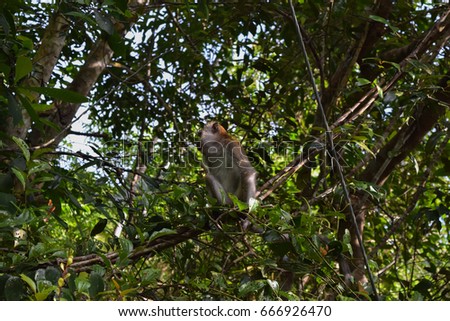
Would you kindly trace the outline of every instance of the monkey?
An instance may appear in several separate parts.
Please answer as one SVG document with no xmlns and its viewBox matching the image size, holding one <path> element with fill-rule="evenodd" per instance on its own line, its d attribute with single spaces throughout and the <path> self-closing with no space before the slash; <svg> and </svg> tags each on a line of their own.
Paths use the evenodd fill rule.
<svg viewBox="0 0 450 321">
<path fill-rule="evenodd" d="M 257 172 L 252 166 L 241 145 L 238 141 L 228 134 L 224 127 L 216 121 L 210 121 L 204 127 L 200 132 L 200 149 L 203 155 L 203 165 L 206 170 L 206 188 L 210 196 L 216 199 L 220 205 L 234 205 L 228 194 L 230 193 L 236 196 L 239 200 L 248 204 L 253 197 L 254 200 L 256 193 L 256 184 Z"/>
</svg>

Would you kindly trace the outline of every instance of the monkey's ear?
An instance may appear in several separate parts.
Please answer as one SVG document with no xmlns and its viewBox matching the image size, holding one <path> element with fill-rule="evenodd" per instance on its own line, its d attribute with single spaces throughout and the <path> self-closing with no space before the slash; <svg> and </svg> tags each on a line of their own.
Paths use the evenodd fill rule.
<svg viewBox="0 0 450 321">
<path fill-rule="evenodd" d="M 216 133 L 218 132 L 220 128 L 220 124 L 218 122 L 214 122 L 212 126 L 213 132 Z"/>
</svg>

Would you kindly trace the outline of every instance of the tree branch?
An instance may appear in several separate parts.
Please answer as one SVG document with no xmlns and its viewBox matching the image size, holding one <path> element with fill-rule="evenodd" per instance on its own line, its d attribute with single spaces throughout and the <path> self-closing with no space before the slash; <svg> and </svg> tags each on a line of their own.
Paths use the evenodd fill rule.
<svg viewBox="0 0 450 321">
<path fill-rule="evenodd" d="M 107 39 L 101 38 L 97 42 L 92 49 L 84 64 L 67 88 L 84 96 L 88 96 L 94 85 L 111 60 L 113 52 L 108 43 Z M 33 126 L 30 136 L 30 141 L 32 146 L 51 146 L 55 147 L 69 134 L 72 121 L 81 104 L 63 102 L 56 105 L 54 109 L 50 111 L 47 119 L 60 128 L 59 131 L 50 126 L 44 126 L 44 130 L 40 130 L 37 126 Z M 127 25 L 120 23 L 116 23 L 115 27 L 118 34 L 123 36 L 138 17 L 138 14 L 146 4 L 148 0 L 132 0 L 128 5 L 133 15 L 127 21 Z"/>
<path fill-rule="evenodd" d="M 33 70 L 30 76 L 22 81 L 22 86 L 27 87 L 40 87 L 46 84 L 49 80 L 53 70 L 59 58 L 61 52 L 66 40 L 67 30 L 69 27 L 69 22 L 65 16 L 60 12 L 56 12 L 51 18 L 42 38 L 41 43 L 37 51 L 33 60 Z M 24 140 L 31 126 L 31 118 L 27 111 L 23 108 L 22 113 L 22 117 L 23 123 L 18 125 L 14 124 L 10 115 L 5 123 L 7 128 L 0 130 L 11 136 L 16 136 Z M 39 98 L 39 94 L 35 92 L 30 92 L 30 99 L 35 101 Z M 16 147 L 16 145 L 14 144 L 9 147 Z"/>
</svg>

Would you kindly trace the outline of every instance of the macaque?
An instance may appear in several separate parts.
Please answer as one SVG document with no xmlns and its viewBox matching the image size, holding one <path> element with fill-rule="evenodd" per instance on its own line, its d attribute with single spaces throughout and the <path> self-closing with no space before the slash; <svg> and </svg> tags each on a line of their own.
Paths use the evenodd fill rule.
<svg viewBox="0 0 450 321">
<path fill-rule="evenodd" d="M 225 204 L 232 205 L 233 203 L 228 194 L 230 193 L 234 195 L 241 201 L 249 203 L 250 199 L 255 198 L 256 190 L 256 179 L 257 173 L 250 162 L 239 142 L 230 136 L 224 128 L 217 122 L 214 121 L 207 123 L 200 133 L 200 149 L 203 155 L 203 164 L 207 172 L 206 177 L 206 187 L 209 195 L 217 199 L 220 204 L 225 205 Z"/>
</svg>

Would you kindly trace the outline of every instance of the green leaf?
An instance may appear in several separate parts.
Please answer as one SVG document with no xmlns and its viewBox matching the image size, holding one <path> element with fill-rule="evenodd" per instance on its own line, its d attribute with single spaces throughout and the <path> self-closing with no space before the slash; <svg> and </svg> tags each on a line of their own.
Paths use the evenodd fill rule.
<svg viewBox="0 0 450 321">
<path fill-rule="evenodd" d="M 43 255 L 45 251 L 45 247 L 43 243 L 38 243 L 34 245 L 33 245 L 30 250 L 29 253 L 29 257 L 32 258 L 39 258 Z"/>
<path fill-rule="evenodd" d="M 29 175 L 40 172 L 48 172 L 51 168 L 51 167 L 48 163 L 41 161 L 36 161 L 36 159 L 28 171 L 28 175 Z"/>
<path fill-rule="evenodd" d="M 82 206 L 74 195 L 70 193 L 67 194 L 67 195 L 72 203 L 73 204 L 79 209 L 82 210 L 83 208 Z"/>
<path fill-rule="evenodd" d="M 363 86 L 371 83 L 372 82 L 367 79 L 363 78 L 357 78 L 357 82 L 356 85 L 359 86 Z"/>
<path fill-rule="evenodd" d="M 31 104 L 32 107 L 35 112 L 40 113 L 50 110 L 54 108 L 55 108 L 54 104 Z"/>
<path fill-rule="evenodd" d="M 24 274 L 20 274 L 21 279 L 26 282 L 28 286 L 32 289 L 33 293 L 36 293 L 37 291 L 36 285 L 34 281 L 30 278 Z"/>
<path fill-rule="evenodd" d="M 245 296 L 249 294 L 254 293 L 263 289 L 266 285 L 267 284 L 265 280 L 255 280 L 257 281 L 252 281 L 245 283 L 242 284 L 239 288 L 239 292 L 240 296 Z"/>
<path fill-rule="evenodd" d="M 69 12 L 65 13 L 65 15 L 80 18 L 84 20 L 90 24 L 90 25 L 95 26 L 96 24 L 95 20 L 89 15 L 79 12 L 73 11 L 75 12 Z"/>
<path fill-rule="evenodd" d="M 442 132 L 434 132 L 436 133 L 432 133 L 427 142 L 425 148 L 426 153 L 431 154 L 438 144 L 440 139 L 444 136 L 444 133 Z"/>
<path fill-rule="evenodd" d="M 401 67 L 400 64 L 394 62 L 386 61 L 384 62 L 387 64 L 389 64 L 396 68 L 398 72 L 399 70 L 399 72 L 401 71 Z"/>
<path fill-rule="evenodd" d="M 204 18 L 207 19 L 209 18 L 209 14 L 208 1 L 206 0 L 199 0 L 198 8 L 197 12 Z"/>
<path fill-rule="evenodd" d="M 6 88 L 5 93 L 2 89 L 0 92 L 0 95 L 5 95 L 8 101 L 8 110 L 13 119 L 13 125 L 17 125 L 21 122 L 23 118 L 21 109 L 16 99 L 12 93 L 8 90 Z"/>
<path fill-rule="evenodd" d="M 105 285 L 102 277 L 99 273 L 95 272 L 92 272 L 89 277 L 89 281 L 90 285 L 89 290 L 89 294 L 91 298 L 95 298 L 98 294 L 99 293 L 104 291 Z"/>
<path fill-rule="evenodd" d="M 49 281 L 53 284 L 56 285 L 58 281 L 58 280 L 61 276 L 61 271 L 54 267 L 50 266 L 45 269 L 45 279 Z"/>
<path fill-rule="evenodd" d="M 122 250 L 128 255 L 133 249 L 133 243 L 129 240 L 124 238 L 120 238 L 119 240 Z"/>
<path fill-rule="evenodd" d="M 33 40 L 25 36 L 21 35 L 19 35 L 18 37 L 17 35 L 17 40 L 19 40 L 22 44 L 23 47 L 29 50 L 32 50 L 34 46 L 33 41 Z"/>
<path fill-rule="evenodd" d="M 5 300 L 4 291 L 5 285 L 7 281 L 11 276 L 7 274 L 4 274 L 0 275 L 0 300 L 3 301 Z"/>
<path fill-rule="evenodd" d="M 248 208 L 248 204 L 245 202 L 243 202 L 236 197 L 235 195 L 231 194 L 229 196 L 235 205 L 237 205 L 239 210 L 242 211 Z"/>
<path fill-rule="evenodd" d="M 141 274 L 142 278 L 142 285 L 145 285 L 154 284 L 157 282 L 161 275 L 161 270 L 152 268 L 148 268 L 148 269 L 143 270 Z"/>
<path fill-rule="evenodd" d="M 362 149 L 368 153 L 372 154 L 374 157 L 375 155 L 366 144 L 360 141 L 356 140 L 354 142 Z"/>
<path fill-rule="evenodd" d="M 430 64 L 424 63 L 421 61 L 413 59 L 408 59 L 408 63 L 418 70 L 425 71 L 427 74 L 432 75 L 434 71 L 435 70 L 431 68 Z"/>
<path fill-rule="evenodd" d="M 346 228 L 342 243 L 345 250 L 349 252 L 352 257 L 353 254 L 353 250 L 351 244 L 351 240 L 350 231 L 347 229 Z"/>
<path fill-rule="evenodd" d="M 384 24 L 388 25 L 389 23 L 386 19 L 379 16 L 374 15 L 370 15 L 369 18 L 373 20 L 381 23 Z"/>
<path fill-rule="evenodd" d="M 1 16 L 0 14 L 0 26 L 3 28 L 5 35 L 9 35 L 10 33 L 13 35 L 14 35 L 16 31 L 13 17 L 9 11 L 3 8 L 2 7 L 3 12 Z"/>
<path fill-rule="evenodd" d="M 377 87 L 378 94 L 381 99 L 384 97 L 383 89 L 377 84 L 376 85 L 376 89 Z"/>
<path fill-rule="evenodd" d="M 23 172 L 13 167 L 12 166 L 11 170 L 21 183 L 23 188 L 25 189 L 26 187 L 26 180 L 25 176 L 27 176 Z"/>
<path fill-rule="evenodd" d="M 33 68 L 32 62 L 29 57 L 21 56 L 17 58 L 16 64 L 15 77 L 15 81 L 16 83 L 31 72 Z"/>
<path fill-rule="evenodd" d="M 82 293 L 87 293 L 87 291 L 89 291 L 90 284 L 88 278 L 88 274 L 85 272 L 81 272 L 75 279 L 75 286 L 76 290 Z"/>
<path fill-rule="evenodd" d="M 104 15 L 100 12 L 98 10 L 94 10 L 94 15 L 97 23 L 101 30 L 105 31 L 107 34 L 112 35 L 116 32 L 115 31 L 114 25 L 110 18 Z"/>
<path fill-rule="evenodd" d="M 110 269 L 110 270 L 113 269 L 112 263 L 111 263 L 110 259 L 107 258 L 104 254 L 100 253 L 98 253 L 98 256 L 101 257 L 102 260 L 104 264 L 105 268 Z"/>
<path fill-rule="evenodd" d="M 47 153 L 55 151 L 51 148 L 41 148 L 39 149 L 34 150 L 31 156 L 31 159 L 37 159 L 42 155 Z"/>
<path fill-rule="evenodd" d="M 43 124 L 51 128 L 53 128 L 57 130 L 60 130 L 60 127 L 53 122 L 49 120 L 44 118 L 40 118 L 39 122 L 40 121 Z"/>
<path fill-rule="evenodd" d="M 150 242 L 154 240 L 163 236 L 169 235 L 173 235 L 178 233 L 177 232 L 173 230 L 165 228 L 162 229 L 158 231 L 156 231 L 152 233 L 149 239 Z"/>
<path fill-rule="evenodd" d="M 35 294 L 35 299 L 38 301 L 43 301 L 47 299 L 51 293 L 57 289 L 57 286 L 50 286 L 43 289 L 43 290 Z"/>
<path fill-rule="evenodd" d="M 25 142 L 25 141 L 18 137 L 12 137 L 13 140 L 16 144 L 21 150 L 24 157 L 27 162 L 30 160 L 30 153 L 27 145 Z"/>
<path fill-rule="evenodd" d="M 31 119 L 36 125 L 38 129 L 42 130 L 42 123 L 37 113 L 33 108 L 31 103 L 30 102 L 29 98 L 19 92 L 19 94 L 18 96 L 20 101 L 22 105 L 29 115 Z"/>
<path fill-rule="evenodd" d="M 90 236 L 92 237 L 102 232 L 105 228 L 107 224 L 108 220 L 103 218 L 96 223 L 96 224 L 91 231 Z"/>
<path fill-rule="evenodd" d="M 422 279 L 418 284 L 414 286 L 413 290 L 417 291 L 425 297 L 429 297 L 430 296 L 429 289 L 430 289 L 435 285 L 430 280 L 426 279 Z"/>
<path fill-rule="evenodd" d="M 6 282 L 4 290 L 4 293 L 6 300 L 11 301 L 20 301 L 26 294 L 26 290 L 24 287 L 22 279 L 18 277 L 14 276 L 11 276 Z"/>
<path fill-rule="evenodd" d="M 66 230 L 67 230 L 69 226 L 68 225 L 60 216 L 55 213 L 57 211 L 53 212 L 52 213 L 52 217 L 54 217 L 57 222 Z"/>
<path fill-rule="evenodd" d="M 119 34 L 115 33 L 108 38 L 108 43 L 111 48 L 116 56 L 122 56 L 122 57 L 126 56 L 127 52 L 127 48 L 125 44 L 124 43 L 123 39 Z"/>
<path fill-rule="evenodd" d="M 374 15 L 370 15 L 369 18 L 380 23 L 387 25 L 392 31 L 396 32 L 400 31 L 398 30 L 400 29 L 394 26 L 387 20 L 386 19 L 379 16 Z"/>
<path fill-rule="evenodd" d="M 24 89 L 25 89 L 39 93 L 53 98 L 59 100 L 70 103 L 75 103 L 77 104 L 87 102 L 88 100 L 85 96 L 73 91 L 67 89 L 63 89 L 44 87 L 24 87 Z"/>
</svg>

